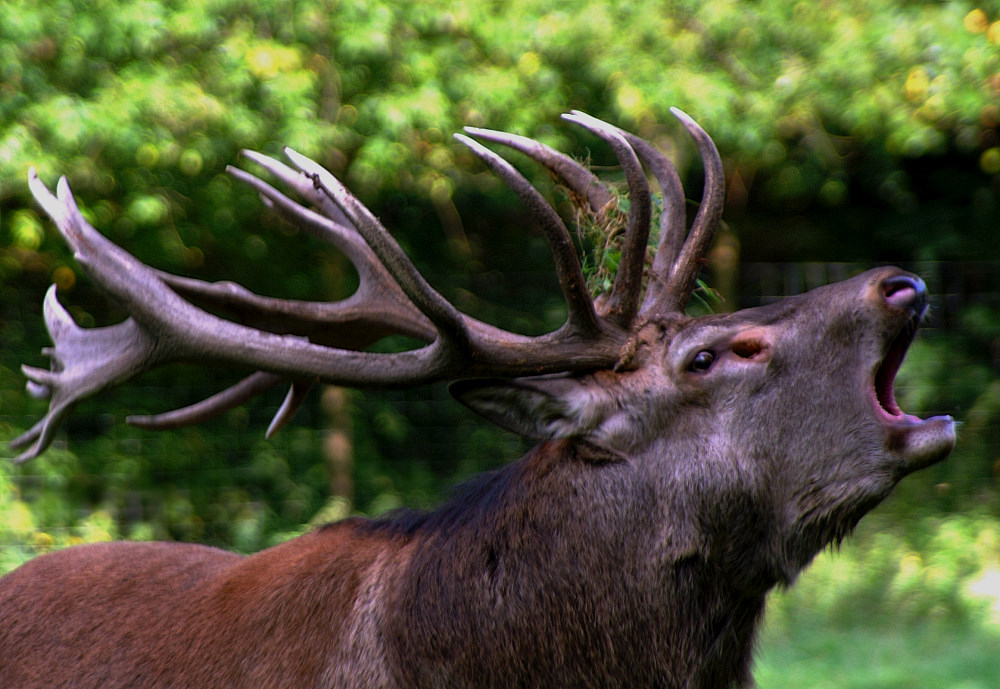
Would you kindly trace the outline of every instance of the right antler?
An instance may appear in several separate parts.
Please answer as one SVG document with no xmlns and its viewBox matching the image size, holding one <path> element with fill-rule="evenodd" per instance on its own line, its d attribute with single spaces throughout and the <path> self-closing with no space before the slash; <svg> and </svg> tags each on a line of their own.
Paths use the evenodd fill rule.
<svg viewBox="0 0 1000 689">
<path fill-rule="evenodd" d="M 580 112 L 565 116 L 609 142 L 624 169 L 631 202 L 619 270 L 611 293 L 597 308 L 589 292 L 569 231 L 553 208 L 510 164 L 466 135 L 456 136 L 516 192 L 546 232 L 569 313 L 565 325 L 550 333 L 532 338 L 499 329 L 462 313 L 429 285 L 385 228 L 330 172 L 290 149 L 284 151 L 298 171 L 266 156 L 248 151 L 244 154 L 297 192 L 317 210 L 306 208 L 252 174 L 230 167 L 229 172 L 255 189 L 281 216 L 338 247 L 357 268 L 361 285 L 351 297 L 331 304 L 264 298 L 232 283 L 210 283 L 174 276 L 148 267 L 98 233 L 80 214 L 64 177 L 54 197 L 31 170 L 28 180 L 33 193 L 73 249 L 78 262 L 97 284 L 124 305 L 131 317 L 108 328 L 81 329 L 60 304 L 52 286 L 45 299 L 45 319 L 55 347 L 46 350 L 53 363 L 50 371 L 25 366 L 29 393 L 51 398 L 49 411 L 38 424 L 11 443 L 15 447 L 30 446 L 15 461 L 34 458 L 49 445 L 59 424 L 75 402 L 163 363 L 178 361 L 221 362 L 259 371 L 230 389 L 190 407 L 151 417 L 131 417 L 130 422 L 159 429 L 195 422 L 223 412 L 283 380 L 293 382 L 290 393 L 268 433 L 289 419 L 314 381 L 357 387 L 396 387 L 468 377 L 514 377 L 621 367 L 637 322 L 679 313 L 684 307 L 721 212 L 722 171 L 718 153 L 707 135 L 686 114 L 673 110 L 697 141 L 707 171 L 703 205 L 685 241 L 684 197 L 673 166 L 648 143 Z M 604 216 L 615 197 L 588 169 L 540 143 L 511 134 L 468 128 L 468 134 L 520 150 L 549 169 L 600 218 Z M 660 242 L 645 300 L 639 309 L 650 224 L 650 196 L 641 162 L 652 171 L 665 195 Z M 365 348 L 388 335 L 406 335 L 426 343 L 417 349 L 393 353 L 368 353 Z M 204 309 L 231 315 L 229 320 Z"/>
</svg>

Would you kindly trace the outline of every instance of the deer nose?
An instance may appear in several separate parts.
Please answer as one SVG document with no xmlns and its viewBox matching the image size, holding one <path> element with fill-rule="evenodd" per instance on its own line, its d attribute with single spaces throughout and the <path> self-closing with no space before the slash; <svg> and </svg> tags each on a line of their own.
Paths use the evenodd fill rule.
<svg viewBox="0 0 1000 689">
<path fill-rule="evenodd" d="M 897 308 L 909 310 L 915 314 L 921 314 L 927 306 L 927 290 L 924 281 L 917 276 L 909 274 L 899 274 L 885 279 L 881 284 L 881 292 L 886 303 Z"/>
</svg>

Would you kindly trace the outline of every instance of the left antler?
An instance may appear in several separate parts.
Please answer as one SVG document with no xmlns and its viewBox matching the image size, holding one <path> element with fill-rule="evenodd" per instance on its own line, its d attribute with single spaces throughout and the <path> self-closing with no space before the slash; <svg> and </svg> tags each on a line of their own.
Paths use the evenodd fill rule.
<svg viewBox="0 0 1000 689">
<path fill-rule="evenodd" d="M 49 411 L 39 423 L 11 444 L 27 448 L 16 460 L 24 461 L 40 454 L 51 442 L 58 425 L 75 402 L 154 367 L 173 361 L 220 362 L 259 371 L 231 388 L 191 407 L 151 417 L 130 417 L 129 422 L 160 429 L 195 422 L 229 409 L 283 380 L 292 382 L 291 391 L 268 433 L 289 419 L 314 381 L 358 387 L 395 387 L 468 377 L 513 377 L 612 368 L 622 364 L 638 321 L 682 310 L 721 211 L 721 162 L 707 135 L 683 113 L 674 111 L 696 139 L 706 166 L 705 201 L 689 237 L 684 239 L 684 200 L 674 168 L 650 144 L 578 111 L 565 117 L 607 140 L 624 168 L 631 201 L 619 270 L 611 294 L 595 308 L 567 227 L 546 200 L 507 162 L 466 135 L 456 136 L 516 192 L 547 235 L 568 313 L 563 327 L 534 338 L 505 331 L 462 314 L 428 284 L 382 224 L 327 169 L 287 148 L 286 153 L 297 171 L 260 153 L 244 153 L 316 208 L 308 209 L 244 170 L 229 168 L 230 173 L 256 190 L 269 206 L 292 223 L 338 247 L 357 268 L 361 285 L 349 298 L 333 303 L 302 302 L 262 297 L 232 283 L 210 283 L 174 276 L 148 267 L 98 233 L 81 215 L 64 177 L 53 196 L 32 170 L 28 179 L 33 194 L 59 228 L 86 273 L 131 314 L 125 322 L 106 328 L 84 329 L 76 325 L 50 289 L 45 301 L 45 319 L 55 346 L 45 351 L 52 359 L 51 371 L 24 366 L 31 394 L 51 398 Z M 556 175 L 601 218 L 614 196 L 589 170 L 544 145 L 519 136 L 469 128 L 468 134 L 522 151 Z M 650 193 L 641 164 L 650 169 L 666 195 L 660 250 L 638 320 L 651 213 Z M 377 340 L 400 333 L 425 343 L 416 349 L 388 354 L 362 351 Z"/>
</svg>

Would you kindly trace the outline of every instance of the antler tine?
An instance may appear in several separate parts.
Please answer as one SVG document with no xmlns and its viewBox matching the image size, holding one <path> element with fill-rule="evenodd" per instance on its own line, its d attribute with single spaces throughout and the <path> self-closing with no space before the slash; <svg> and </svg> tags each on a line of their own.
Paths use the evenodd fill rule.
<svg viewBox="0 0 1000 689">
<path fill-rule="evenodd" d="M 683 311 L 695 282 L 703 257 L 711 243 L 722 216 L 724 191 L 724 173 L 722 161 L 717 149 L 709 136 L 693 119 L 677 108 L 671 108 L 671 112 L 679 119 L 694 139 L 699 150 L 705 169 L 705 181 L 702 202 L 691 229 L 676 260 L 671 267 L 664 286 L 656 291 L 643 307 L 645 313 L 674 313 Z"/>
<path fill-rule="evenodd" d="M 154 415 L 131 415 L 125 418 L 127 423 L 148 430 L 166 430 L 179 428 L 207 421 L 241 405 L 260 394 L 283 382 L 284 378 L 268 372 L 258 371 L 245 378 L 238 383 L 212 396 L 192 405 L 171 411 Z M 265 437 L 269 439 L 289 421 L 305 400 L 312 386 L 311 382 L 293 382 L 290 387 L 285 399 L 265 433 Z"/>
<path fill-rule="evenodd" d="M 606 314 L 624 327 L 629 327 L 635 318 L 642 287 L 644 266 L 650 230 L 651 210 L 651 196 L 644 172 L 635 152 L 619 129 L 580 111 L 573 111 L 562 118 L 584 127 L 609 143 L 624 170 L 629 191 L 629 215 L 618 270 L 612 292 L 603 309 Z"/>
<path fill-rule="evenodd" d="M 337 304 L 336 310 L 311 302 L 280 302 L 280 308 L 289 309 L 295 304 L 296 316 L 301 309 L 309 312 L 301 315 L 308 319 L 333 311 L 336 319 L 334 325 L 344 325 L 343 316 L 353 312 L 349 307 L 355 302 L 378 301 L 380 322 L 391 323 L 392 328 L 380 333 L 372 333 L 372 338 L 355 346 L 347 342 L 348 333 L 337 333 L 335 338 L 325 337 L 323 343 L 348 349 L 361 349 L 387 334 L 404 334 L 429 342 L 437 336 L 433 325 L 410 300 L 386 268 L 340 208 L 333 203 L 330 196 L 319 191 L 310 177 L 302 173 L 293 173 L 281 163 L 262 155 L 246 152 L 246 156 L 272 171 L 281 171 L 282 179 L 293 184 L 294 188 L 321 204 L 328 217 L 324 217 L 305 208 L 255 176 L 235 168 L 229 168 L 230 174 L 252 187 L 266 199 L 279 214 L 302 229 L 334 245 L 349 259 L 359 274 L 359 285 L 355 294 Z M 340 216 L 345 223 L 338 222 L 335 216 Z M 302 156 L 298 156 L 300 161 L 308 161 Z M 310 160 L 315 168 L 323 169 Z M 291 175 L 283 174 L 286 169 Z M 272 308 L 279 307 L 274 302 Z"/>
<path fill-rule="evenodd" d="M 93 260 L 96 255 L 106 256 L 116 267 L 121 268 L 130 263 L 130 256 L 91 227 L 80 213 L 65 176 L 60 178 L 57 184 L 57 192 L 54 196 L 39 179 L 34 168 L 29 170 L 29 187 L 37 201 L 52 219 L 73 251 L 76 261 L 105 288 L 114 293 L 121 288 L 122 276 L 113 272 L 107 275 L 93 269 Z"/>
<path fill-rule="evenodd" d="M 349 218 L 328 196 L 319 192 L 310 176 L 289 167 L 283 163 L 269 156 L 252 150 L 244 149 L 239 153 L 243 157 L 252 161 L 268 171 L 298 193 L 302 198 L 306 199 L 320 208 L 322 214 L 338 225 L 348 227 L 353 227 Z M 226 170 L 231 174 L 243 171 L 228 165 Z M 269 200 L 273 200 L 270 195 L 264 194 Z M 247 179 L 241 178 L 246 183 Z"/>
<path fill-rule="evenodd" d="M 133 375 L 133 371 L 143 370 L 156 362 L 150 342 L 133 318 L 111 327 L 86 329 L 80 328 L 58 301 L 54 284 L 46 294 L 43 310 L 46 324 L 55 346 L 45 350 L 52 362 L 51 371 L 22 365 L 22 371 L 29 381 L 27 390 L 36 398 L 49 399 L 49 411 L 33 427 L 10 443 L 12 449 L 29 448 L 14 459 L 16 463 L 24 462 L 37 456 L 50 445 L 60 424 L 75 403 Z"/>
<path fill-rule="evenodd" d="M 281 163 L 262 155 L 244 151 L 244 156 L 262 166 L 294 189 L 302 196 L 310 200 L 323 211 L 322 216 L 306 208 L 255 175 L 240 168 L 228 165 L 226 170 L 231 176 L 255 190 L 264 201 L 278 213 L 314 236 L 330 243 L 352 260 L 357 259 L 365 265 L 374 258 L 371 251 L 343 212 L 326 197 L 317 193 L 311 181 L 303 173 L 282 174 L 278 171 L 291 171 Z"/>
<path fill-rule="evenodd" d="M 306 381 L 295 381 L 290 386 L 285 398 L 265 432 L 265 438 L 270 439 L 290 421 L 307 397 L 312 387 L 312 382 Z"/>
<path fill-rule="evenodd" d="M 475 154 L 517 194 L 532 216 L 538 220 L 548 240 L 554 256 L 557 274 L 569 311 L 568 322 L 573 329 L 580 333 L 597 334 L 600 330 L 591 295 L 587 289 L 580 262 L 568 230 L 556 212 L 540 194 L 510 163 L 469 137 L 459 134 L 454 136 Z"/>
<path fill-rule="evenodd" d="M 357 232 L 347 226 L 349 219 L 326 195 L 318 193 L 309 177 L 267 156 L 244 150 L 243 155 L 271 172 L 323 208 L 327 218 L 305 208 L 254 175 L 230 166 L 227 172 L 255 190 L 281 215 L 301 228 L 337 247 L 354 265 L 359 275 L 359 286 L 354 295 L 335 304 L 283 300 L 259 296 L 234 283 L 209 283 L 158 272 L 161 279 L 181 294 L 238 314 L 247 323 L 272 332 L 308 335 L 312 341 L 338 348 L 360 350 L 388 335 L 404 334 L 430 343 L 437 335 L 433 325 L 409 301 Z M 283 378 L 267 372 L 256 372 L 239 383 L 195 404 L 160 414 L 128 417 L 126 422 L 148 429 L 171 429 L 206 421 L 234 408 L 281 382 Z M 288 396 L 269 427 L 267 438 L 285 425 L 304 400 L 311 385 L 292 383 Z M 367 301 L 378 301 L 380 321 L 372 321 L 369 309 L 364 308 Z"/>
<path fill-rule="evenodd" d="M 472 127 L 464 127 L 465 132 L 480 139 L 505 145 L 526 155 L 545 167 L 562 181 L 578 197 L 587 199 L 588 205 L 593 213 L 602 219 L 615 198 L 606 185 L 587 168 L 566 155 L 530 138 L 514 134 L 487 129 Z"/>
<path fill-rule="evenodd" d="M 654 302 L 657 295 L 665 287 L 671 268 L 679 256 L 686 234 L 686 202 L 681 180 L 672 162 L 650 143 L 629 132 L 622 132 L 641 160 L 655 177 L 663 195 L 663 207 L 660 218 L 660 234 L 650 274 L 646 297 L 641 312 L 646 313 L 648 304 Z"/>
<path fill-rule="evenodd" d="M 408 302 L 393 303 L 393 293 L 384 282 L 365 287 L 362 283 L 353 295 L 337 302 L 316 302 L 282 299 L 258 295 L 233 282 L 211 283 L 158 271 L 153 272 L 175 292 L 195 304 L 232 314 L 239 322 L 273 333 L 307 336 L 312 342 L 338 348 L 360 350 L 389 335 L 403 335 L 427 342 L 432 341 L 436 335 L 433 325 Z M 372 318 L 371 303 L 389 291 L 379 315 L 381 320 Z"/>
<path fill-rule="evenodd" d="M 281 376 L 266 372 L 258 371 L 245 378 L 238 383 L 216 394 L 197 403 L 178 409 L 153 415 L 131 415 L 125 418 L 127 423 L 144 429 L 159 430 L 175 429 L 212 419 L 227 411 L 239 406 L 254 397 L 270 389 L 284 380 Z"/>
<path fill-rule="evenodd" d="M 448 340 L 450 346 L 457 345 L 468 351 L 468 337 L 467 322 L 461 313 L 426 281 L 380 221 L 338 180 L 329 171 L 287 146 L 284 152 L 297 167 L 312 178 L 318 191 L 327 195 L 342 210 L 407 296 L 437 327 L 440 335 Z"/>
</svg>

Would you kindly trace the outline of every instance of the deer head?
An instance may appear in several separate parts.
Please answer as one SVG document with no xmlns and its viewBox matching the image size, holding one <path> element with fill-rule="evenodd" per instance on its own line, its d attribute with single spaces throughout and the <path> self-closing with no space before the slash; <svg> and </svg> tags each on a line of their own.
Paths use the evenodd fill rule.
<svg viewBox="0 0 1000 689">
<path fill-rule="evenodd" d="M 237 386 L 190 408 L 130 421 L 152 428 L 191 423 L 223 411 L 284 379 L 292 389 L 270 430 L 286 422 L 313 381 L 365 387 L 399 387 L 448 379 L 457 398 L 503 427 L 542 442 L 525 458 L 474 483 L 437 511 L 367 523 L 345 522 L 233 565 L 220 559 L 194 588 L 211 591 L 223 579 L 250 593 L 259 587 L 291 626 L 307 614 L 276 594 L 282 558 L 299 563 L 321 538 L 336 540 L 313 565 L 347 568 L 335 581 L 366 581 L 365 593 L 331 593 L 350 633 L 320 666 L 352 686 L 588 686 L 724 687 L 748 684 L 750 649 L 767 590 L 791 580 L 825 544 L 839 540 L 906 475 L 945 457 L 955 441 L 951 417 L 920 419 L 900 411 L 892 383 L 928 303 L 920 277 L 885 267 L 768 306 L 696 318 L 684 311 L 721 213 L 723 166 L 710 138 L 684 113 L 673 111 L 697 142 L 705 167 L 705 198 L 688 232 L 679 178 L 670 163 L 647 142 L 579 112 L 565 116 L 608 142 L 624 169 L 630 201 L 620 266 L 610 293 L 596 300 L 589 293 L 570 234 L 558 215 L 512 166 L 469 136 L 519 150 L 552 171 L 589 213 L 604 218 L 615 195 L 585 167 L 530 139 L 477 128 L 458 137 L 520 196 L 549 239 L 568 314 L 563 327 L 535 338 L 504 331 L 460 313 L 419 274 L 383 226 L 329 172 L 291 150 L 285 151 L 297 171 L 258 153 L 245 154 L 310 202 L 308 209 L 243 170 L 230 170 L 284 217 L 335 245 L 358 267 L 360 288 L 341 303 L 304 303 L 261 297 L 230 283 L 209 284 L 152 270 L 99 234 L 80 216 L 64 179 L 54 197 L 32 172 L 30 186 L 93 280 L 128 309 L 130 319 L 110 328 L 81 330 L 49 291 L 44 314 L 54 342 L 52 371 L 25 368 L 33 393 L 52 398 L 47 417 L 16 441 L 24 461 L 44 450 L 72 403 L 166 361 L 187 360 L 248 366 L 259 371 Z M 646 170 L 665 195 L 657 252 L 644 276 L 652 214 Z M 219 636 L 194 602 L 168 595 L 170 613 L 214 640 Z M 157 678 L 175 680 L 203 654 L 217 663 L 233 650 L 212 640 Z M 364 351 L 374 340 L 401 333 L 425 343 L 414 350 L 388 354 Z M 218 686 L 239 685 L 239 669 L 214 674 Z M 93 584 L 114 601 L 122 600 L 112 578 Z M 304 569 L 296 574 L 309 592 L 323 578 Z M 161 564 L 161 558 L 136 545 L 133 558 Z M 268 645 L 249 625 L 243 633 Z"/>
</svg>

